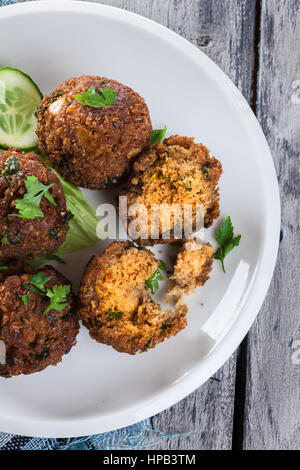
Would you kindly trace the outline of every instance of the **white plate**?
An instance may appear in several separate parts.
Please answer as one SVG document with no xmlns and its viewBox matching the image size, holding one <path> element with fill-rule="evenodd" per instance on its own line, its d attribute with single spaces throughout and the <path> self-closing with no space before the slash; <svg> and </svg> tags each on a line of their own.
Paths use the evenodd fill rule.
<svg viewBox="0 0 300 470">
<path fill-rule="evenodd" d="M 277 180 L 270 151 L 257 120 L 243 97 L 221 70 L 194 46 L 169 30 L 142 17 L 117 9 L 90 3 L 43 1 L 0 8 L 0 65 L 16 67 L 28 73 L 45 93 L 51 90 L 61 81 L 71 76 L 90 74 L 112 77 L 136 89 L 146 100 L 149 106 L 154 127 L 168 125 L 168 132 L 191 136 L 206 144 L 222 162 L 224 171 L 221 181 L 221 216 L 231 216 L 237 233 L 242 233 L 242 244 L 226 259 L 227 273 L 223 275 L 219 262 L 215 262 L 210 281 L 189 298 L 190 311 L 187 328 L 181 333 L 150 351 L 134 357 L 118 353 L 110 347 L 96 343 L 89 336 L 85 328 L 81 329 L 77 345 L 58 367 L 50 367 L 41 373 L 0 381 L 0 431 L 33 436 L 62 437 L 85 435 L 113 430 L 154 415 L 182 399 L 202 384 L 224 364 L 245 336 L 260 309 L 268 288 L 275 264 L 279 237 L 280 206 Z M 62 270 L 77 286 L 92 249 L 68 256 L 68 265 Z M 109 198 L 107 193 L 86 191 L 87 198 L 96 205 Z M 218 222 L 207 233 L 207 240 L 211 242 Z"/>
</svg>

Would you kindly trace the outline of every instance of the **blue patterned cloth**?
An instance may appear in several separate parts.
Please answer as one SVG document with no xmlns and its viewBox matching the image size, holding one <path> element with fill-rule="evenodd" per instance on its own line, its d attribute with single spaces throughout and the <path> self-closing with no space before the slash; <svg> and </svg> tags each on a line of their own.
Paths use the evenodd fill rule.
<svg viewBox="0 0 300 470">
<path fill-rule="evenodd" d="M 149 419 L 133 425 L 119 430 L 80 438 L 58 439 L 31 438 L 22 436 L 17 436 L 5 433 L 0 433 L 0 450 L 126 450 L 151 447 L 159 442 L 163 438 L 173 438 L 179 436 L 183 436 L 183 434 L 168 435 L 153 426 L 150 419 Z"/>
<path fill-rule="evenodd" d="M 80 438 L 62 439 L 54 439 L 32 438 L 21 436 L 17 436 L 0 432 L 0 450 L 92 450 L 109 450 L 132 449 L 144 447 L 148 447 L 157 443 L 158 439 L 172 437 L 176 437 L 177 435 L 172 436 L 164 433 L 153 426 L 150 419 L 116 431 Z M 17 2 L 13 0 L 0 0 L 0 7 Z"/>
<path fill-rule="evenodd" d="M 8 4 L 16 3 L 16 1 L 12 0 L 13 1 L 7 0 L 0 0 L 0 7 L 3 6 L 10 5 Z"/>
</svg>

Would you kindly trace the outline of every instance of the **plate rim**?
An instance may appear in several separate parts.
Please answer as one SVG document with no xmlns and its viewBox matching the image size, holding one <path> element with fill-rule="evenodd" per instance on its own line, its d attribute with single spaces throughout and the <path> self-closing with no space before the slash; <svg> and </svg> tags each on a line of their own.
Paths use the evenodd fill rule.
<svg viewBox="0 0 300 470">
<path fill-rule="evenodd" d="M 277 177 L 271 152 L 261 127 L 258 121 L 246 100 L 234 84 L 222 70 L 207 56 L 193 44 L 168 28 L 147 18 L 132 12 L 115 7 L 89 2 L 64 0 L 56 1 L 45 0 L 33 2 L 27 2 L 9 5 L 0 8 L 0 22 L 4 18 L 37 12 L 53 11 L 88 12 L 101 16 L 105 16 L 146 28 L 148 32 L 159 35 L 163 32 L 165 40 L 171 41 L 174 46 L 180 48 L 194 60 L 205 64 L 206 71 L 213 75 L 214 80 L 219 80 L 221 90 L 226 87 L 227 95 L 231 102 L 237 102 L 243 109 L 244 120 L 251 123 L 251 132 L 255 134 L 259 148 L 263 150 L 262 164 L 265 170 L 265 189 L 266 221 L 263 247 L 259 265 L 241 309 L 238 317 L 232 326 L 212 352 L 193 368 L 187 376 L 176 383 L 171 384 L 164 390 L 157 393 L 143 402 L 143 408 L 138 404 L 107 415 L 84 419 L 53 420 L 49 421 L 27 420 L 18 420 L 14 418 L 0 417 L 0 430 L 3 432 L 33 437 L 60 438 L 78 437 L 110 431 L 130 425 L 159 413 L 172 406 L 190 394 L 204 383 L 224 365 L 237 348 L 247 334 L 259 312 L 266 296 L 273 276 L 278 253 L 281 215 L 279 190 Z"/>
</svg>

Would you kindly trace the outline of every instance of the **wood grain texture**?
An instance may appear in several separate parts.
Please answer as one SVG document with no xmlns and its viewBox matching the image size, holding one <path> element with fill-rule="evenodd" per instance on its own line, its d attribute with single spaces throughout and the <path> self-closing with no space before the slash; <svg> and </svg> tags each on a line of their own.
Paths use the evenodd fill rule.
<svg viewBox="0 0 300 470">
<path fill-rule="evenodd" d="M 248 369 L 244 443 L 245 449 L 300 449 L 300 366 L 292 362 L 293 350 L 292 346 L 296 339 L 300 340 L 299 301 L 300 294 L 299 279 L 300 275 L 299 266 L 299 165 L 300 141 L 300 0 L 265 0 L 262 5 L 262 22 L 260 52 L 260 64 L 258 81 L 257 114 L 273 153 L 281 190 L 282 222 L 287 234 L 280 246 L 278 263 L 270 290 L 257 321 L 251 330 L 248 341 Z"/>
</svg>

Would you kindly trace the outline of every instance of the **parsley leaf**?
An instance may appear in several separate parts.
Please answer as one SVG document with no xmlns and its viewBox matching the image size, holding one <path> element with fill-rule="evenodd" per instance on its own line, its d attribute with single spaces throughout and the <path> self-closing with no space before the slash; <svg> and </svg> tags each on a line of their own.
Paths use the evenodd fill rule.
<svg viewBox="0 0 300 470">
<path fill-rule="evenodd" d="M 110 310 L 106 312 L 106 315 L 113 319 L 118 320 L 122 318 L 123 314 L 123 312 L 119 311 L 114 311 Z"/>
<path fill-rule="evenodd" d="M 202 171 L 206 179 L 209 179 L 209 170 L 206 168 L 208 167 L 202 166 Z"/>
<path fill-rule="evenodd" d="M 22 301 L 25 306 L 28 306 L 30 302 L 30 298 L 28 294 L 24 294 L 26 295 L 22 295 Z"/>
<path fill-rule="evenodd" d="M 2 262 L 0 260 L 0 271 L 7 271 L 8 270 L 8 266 L 7 266 Z"/>
<path fill-rule="evenodd" d="M 46 288 L 45 285 L 51 278 L 51 276 L 46 276 L 43 272 L 39 272 L 35 274 L 31 274 L 30 279 L 30 284 L 31 284 L 35 287 L 41 291 L 45 293 L 46 292 Z"/>
<path fill-rule="evenodd" d="M 234 231 L 231 219 L 229 216 L 223 223 L 219 229 L 216 234 L 216 239 L 220 246 L 216 252 L 213 258 L 220 260 L 222 265 L 222 268 L 225 274 L 224 260 L 227 255 L 237 246 L 239 245 L 241 239 L 241 235 L 234 237 Z"/>
<path fill-rule="evenodd" d="M 167 268 L 165 263 L 161 260 L 160 261 L 158 267 L 158 269 L 165 271 L 167 271 Z"/>
<path fill-rule="evenodd" d="M 150 135 L 150 139 L 151 145 L 153 145 L 162 141 L 164 138 L 166 134 L 167 130 L 167 126 L 165 125 L 163 129 L 156 129 L 152 131 Z"/>
<path fill-rule="evenodd" d="M 51 289 L 47 289 L 46 295 L 50 298 L 50 303 L 49 305 L 43 313 L 43 315 L 45 315 L 52 309 L 56 310 L 60 312 L 68 305 L 67 298 L 67 297 L 70 292 L 70 285 L 54 285 Z"/>
<path fill-rule="evenodd" d="M 14 156 L 6 159 L 4 166 L 5 167 L 8 174 L 11 175 L 17 172 L 19 168 L 19 160 Z"/>
<path fill-rule="evenodd" d="M 44 217 L 44 215 L 40 208 L 40 203 L 42 198 L 45 197 L 53 206 L 57 206 L 55 201 L 49 190 L 54 184 L 54 183 L 47 186 L 40 182 L 36 176 L 32 175 L 28 176 L 24 182 L 26 188 L 26 192 L 23 198 L 16 200 L 16 207 L 19 211 L 19 214 L 10 214 L 10 215 L 22 218 L 29 219 L 34 219 L 37 217 Z"/>
<path fill-rule="evenodd" d="M 83 105 L 85 105 L 96 108 L 100 108 L 106 106 L 115 104 L 116 94 L 115 90 L 108 88 L 105 89 L 101 88 L 100 90 L 101 94 L 96 91 L 94 86 L 91 86 L 88 91 L 73 95 L 73 98 Z"/>
<path fill-rule="evenodd" d="M 38 292 L 37 291 L 37 289 L 29 284 L 27 283 L 23 283 L 23 286 L 27 289 L 34 293 Z"/>
<path fill-rule="evenodd" d="M 7 244 L 9 243 L 8 236 L 6 233 L 2 238 L 1 241 L 2 244 Z"/>
<path fill-rule="evenodd" d="M 166 266 L 164 262 L 162 261 L 160 261 L 157 269 L 145 282 L 146 287 L 148 287 L 150 289 L 152 294 L 155 294 L 159 287 L 159 281 L 163 280 L 162 273 L 161 275 L 161 270 L 167 271 L 166 270 Z"/>
</svg>

